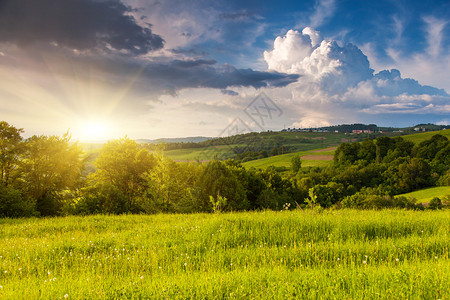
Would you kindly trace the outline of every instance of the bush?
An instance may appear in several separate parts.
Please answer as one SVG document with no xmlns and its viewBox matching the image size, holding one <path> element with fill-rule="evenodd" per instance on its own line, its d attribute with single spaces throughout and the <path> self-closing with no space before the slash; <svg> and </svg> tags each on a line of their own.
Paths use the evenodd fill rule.
<svg viewBox="0 0 450 300">
<path fill-rule="evenodd" d="M 353 195 L 345 197 L 341 202 L 340 205 L 344 208 L 369 209 L 395 208 L 420 209 L 421 207 L 415 204 L 416 199 L 412 198 L 409 199 L 403 196 L 397 197 L 386 195 L 367 194 L 359 192 Z"/>
<path fill-rule="evenodd" d="M 37 214 L 35 209 L 36 203 L 23 197 L 21 192 L 18 190 L 0 185 L 0 217 L 9 217 L 13 218 L 22 217 L 29 217 Z"/>
<path fill-rule="evenodd" d="M 443 206 L 442 203 L 441 199 L 437 197 L 434 197 L 429 203 L 428 208 L 434 210 L 438 209 L 442 209 Z"/>
</svg>

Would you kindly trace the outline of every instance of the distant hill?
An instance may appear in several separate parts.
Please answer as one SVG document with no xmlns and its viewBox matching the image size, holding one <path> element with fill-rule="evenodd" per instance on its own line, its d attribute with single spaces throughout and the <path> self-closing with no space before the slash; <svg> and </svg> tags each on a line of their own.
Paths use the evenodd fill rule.
<svg viewBox="0 0 450 300">
<path fill-rule="evenodd" d="M 445 136 L 449 139 L 450 139 L 450 129 L 445 129 L 447 130 L 432 131 L 414 134 L 407 135 L 401 136 L 405 139 L 413 142 L 417 144 L 421 142 L 429 139 L 433 136 L 437 134 L 439 134 Z"/>
<path fill-rule="evenodd" d="M 197 136 L 199 137 L 195 137 L 175 138 L 170 138 L 150 139 L 137 139 L 136 142 L 139 143 L 148 143 L 152 144 L 165 143 L 165 144 L 170 143 L 198 143 L 213 139 L 212 137 L 207 137 Z"/>
</svg>

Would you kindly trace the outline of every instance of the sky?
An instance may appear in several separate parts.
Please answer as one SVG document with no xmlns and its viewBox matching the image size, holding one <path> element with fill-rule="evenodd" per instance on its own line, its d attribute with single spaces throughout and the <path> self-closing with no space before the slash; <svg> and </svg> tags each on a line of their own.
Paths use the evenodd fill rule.
<svg viewBox="0 0 450 300">
<path fill-rule="evenodd" d="M 450 1 L 380 0 L 376 1 L 326 0 L 283 1 L 121 0 L 0 0 L 0 119 L 25 130 L 25 138 L 34 134 L 59 135 L 69 131 L 74 139 L 82 141 L 99 140 L 123 137 L 150 139 L 167 137 L 222 136 L 245 132 L 356 123 L 403 127 L 421 123 L 450 124 Z"/>
</svg>

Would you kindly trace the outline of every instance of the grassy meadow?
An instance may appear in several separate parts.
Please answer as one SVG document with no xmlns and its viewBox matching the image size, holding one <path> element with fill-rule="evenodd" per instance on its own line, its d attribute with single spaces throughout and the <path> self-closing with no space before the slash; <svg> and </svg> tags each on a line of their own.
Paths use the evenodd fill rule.
<svg viewBox="0 0 450 300">
<path fill-rule="evenodd" d="M 15 219 L 0 219 L 0 299 L 111 299 L 120 298 L 219 299 L 223 298 L 240 299 L 265 298 L 270 299 L 317 298 L 354 299 L 447 299 L 450 292 L 450 262 L 449 258 L 450 232 L 450 211 L 407 211 L 403 210 L 359 211 L 348 210 L 319 212 L 295 210 L 276 212 L 269 211 L 241 213 L 177 215 L 137 215 Z"/>
<path fill-rule="evenodd" d="M 291 168 L 291 160 L 294 155 L 300 155 L 302 158 L 302 167 L 324 167 L 332 164 L 333 157 L 335 148 L 332 148 L 316 149 L 308 151 L 304 151 L 279 155 L 261 159 L 250 161 L 243 163 L 243 167 L 244 166 L 248 168 L 252 167 L 259 168 L 266 168 L 270 166 Z M 321 159 L 314 159 L 319 158 Z"/>
<path fill-rule="evenodd" d="M 432 139 L 431 138 L 431 137 L 437 134 L 439 134 L 445 136 L 450 139 L 450 129 L 445 129 L 447 130 L 432 131 L 414 134 L 413 134 L 402 136 L 405 139 L 413 142 L 416 144 L 418 144 L 426 140 Z"/>
<path fill-rule="evenodd" d="M 442 198 L 450 194 L 450 186 L 439 186 L 437 187 L 427 188 L 412 192 L 399 195 L 400 196 L 404 196 L 408 198 L 412 198 L 416 199 L 418 203 L 427 203 L 431 201 L 434 197 L 439 197 L 437 198 L 444 199 Z"/>
</svg>

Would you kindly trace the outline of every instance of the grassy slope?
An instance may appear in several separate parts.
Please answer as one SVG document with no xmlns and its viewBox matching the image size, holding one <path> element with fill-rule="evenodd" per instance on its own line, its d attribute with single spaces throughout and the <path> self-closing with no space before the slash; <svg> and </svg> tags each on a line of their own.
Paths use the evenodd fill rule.
<svg viewBox="0 0 450 300">
<path fill-rule="evenodd" d="M 0 299 L 64 299 L 65 294 L 70 299 L 146 299 L 227 298 L 254 299 L 368 299 L 445 299 L 450 294 L 449 225 L 450 210 L 421 212 L 396 210 L 372 211 L 351 211 L 341 210 L 319 214 L 308 211 L 235 213 L 225 214 L 99 216 L 8 220 L 0 220 Z"/>
<path fill-rule="evenodd" d="M 271 134 L 285 138 L 285 146 L 291 146 L 298 150 L 301 155 L 333 155 L 334 151 L 313 154 L 307 151 L 335 146 L 350 138 L 355 138 L 360 136 L 347 136 L 343 134 L 329 133 L 303 133 L 275 132 Z M 175 160 L 182 161 L 207 160 L 212 159 L 216 155 L 221 158 L 230 158 L 234 157 L 232 147 L 237 145 L 231 145 L 230 147 L 226 146 L 220 146 L 205 148 L 181 149 L 166 151 L 165 154 L 169 157 Z M 271 165 L 289 167 L 291 158 L 293 153 L 249 162 L 244 164 L 250 167 L 265 168 Z M 450 138 L 450 130 L 440 130 L 442 131 L 428 132 L 402 136 L 406 139 L 417 143 L 430 138 L 435 134 L 441 134 Z M 103 144 L 88 143 L 81 143 L 87 154 L 92 154 L 95 158 Z M 305 160 L 302 167 L 317 166 L 325 166 L 330 164 L 330 161 L 312 160 Z M 259 139 L 263 140 L 265 138 L 262 134 Z"/>
<path fill-rule="evenodd" d="M 413 142 L 417 144 L 425 140 L 426 140 L 430 139 L 433 135 L 440 134 L 447 137 L 449 140 L 450 138 L 450 129 L 445 130 L 435 131 L 408 135 L 402 136 L 405 139 Z"/>
<path fill-rule="evenodd" d="M 312 151 L 303 151 L 294 153 L 290 153 L 251 161 L 249 161 L 242 164 L 246 167 L 265 168 L 270 166 L 281 167 L 285 167 L 289 168 L 291 164 L 291 158 L 295 155 L 306 156 L 332 155 L 334 154 L 334 151 L 314 152 Z M 329 165 L 333 162 L 332 161 L 320 160 L 314 160 L 302 160 L 302 167 L 306 167 L 315 166 L 321 167 Z"/>
<path fill-rule="evenodd" d="M 299 133 L 277 132 L 272 133 L 264 133 L 257 136 L 256 140 L 252 140 L 251 143 L 262 143 L 270 136 L 281 136 L 284 140 L 284 146 L 292 147 L 298 151 L 305 151 L 335 146 L 342 143 L 342 139 L 347 138 L 344 134 L 328 133 Z M 175 160 L 205 160 L 212 159 L 214 151 L 218 151 L 218 156 L 222 158 L 231 158 L 235 156 L 232 148 L 239 145 L 231 145 L 229 146 L 219 146 L 207 148 L 181 149 L 165 151 L 165 155 Z M 242 144 L 238 146 L 246 146 Z"/>
<path fill-rule="evenodd" d="M 194 148 L 190 149 L 178 149 L 166 151 L 163 153 L 168 157 L 177 161 L 187 161 L 204 160 L 208 160 L 213 159 L 216 155 L 221 158 L 230 158 L 234 156 L 231 147 L 221 146 L 223 147 Z"/>
<path fill-rule="evenodd" d="M 281 167 L 290 167 L 290 160 L 294 154 L 300 154 L 301 156 L 308 155 L 334 155 L 334 151 L 319 152 L 301 151 L 302 152 L 292 153 L 286 154 L 267 158 L 251 161 L 244 163 L 244 166 L 249 167 L 262 168 L 266 168 L 270 166 Z M 415 143 L 419 143 L 425 140 L 430 139 L 433 135 L 438 134 L 444 135 L 450 139 L 450 130 L 440 130 L 442 131 L 437 131 L 414 134 L 402 136 L 404 139 L 412 141 Z M 306 167 L 315 166 L 321 167 L 329 165 L 332 163 L 331 161 L 315 160 L 308 159 L 310 160 L 303 160 L 302 167 Z M 317 147 L 312 149 L 318 149 Z M 315 134 L 313 133 L 307 133 L 310 134 Z M 339 143 L 335 140 L 334 142 Z"/>
<path fill-rule="evenodd" d="M 438 186 L 440 187 L 436 187 L 428 188 L 412 192 L 399 195 L 400 196 L 404 196 L 408 198 L 412 197 L 416 199 L 418 203 L 427 203 L 435 197 L 437 197 L 441 198 L 445 196 L 450 195 L 450 186 Z"/>
</svg>

